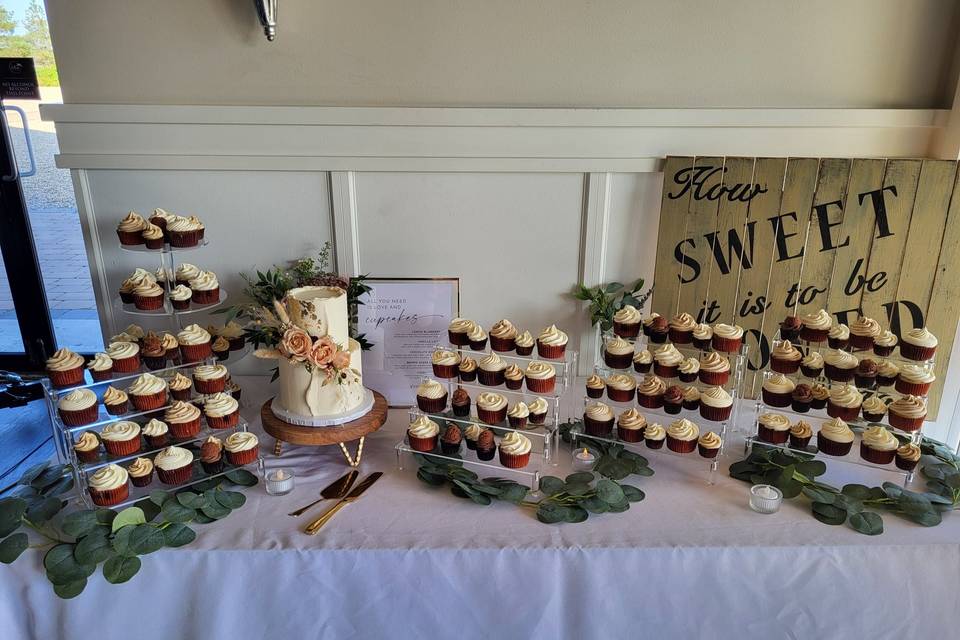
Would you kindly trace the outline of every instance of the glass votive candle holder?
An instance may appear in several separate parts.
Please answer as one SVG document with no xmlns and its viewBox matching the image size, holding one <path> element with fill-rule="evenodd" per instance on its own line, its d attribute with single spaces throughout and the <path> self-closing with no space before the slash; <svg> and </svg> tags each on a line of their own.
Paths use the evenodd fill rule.
<svg viewBox="0 0 960 640">
<path fill-rule="evenodd" d="M 749 503 L 750 508 L 756 512 L 764 514 L 770 514 L 775 513 L 779 510 L 783 496 L 782 492 L 777 488 L 771 485 L 765 484 L 759 484 L 751 487 Z"/>
<path fill-rule="evenodd" d="M 596 456 L 585 447 L 577 450 L 574 456 L 572 466 L 574 471 L 580 472 L 591 471 L 597 460 Z"/>
<path fill-rule="evenodd" d="M 265 487 L 266 491 L 269 495 L 278 496 L 286 495 L 292 491 L 294 487 L 294 474 L 290 469 L 286 468 L 269 469 L 265 475 Z"/>
</svg>

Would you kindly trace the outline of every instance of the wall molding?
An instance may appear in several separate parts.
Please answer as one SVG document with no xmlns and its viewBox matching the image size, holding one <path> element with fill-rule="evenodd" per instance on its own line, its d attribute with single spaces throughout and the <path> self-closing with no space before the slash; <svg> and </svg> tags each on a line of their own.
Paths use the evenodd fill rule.
<svg viewBox="0 0 960 640">
<path fill-rule="evenodd" d="M 337 271 L 341 274 L 356 276 L 361 274 L 359 242 L 359 230 L 355 173 L 351 171 L 335 171 L 330 173 L 331 210 L 333 221 L 333 233 Z"/>
</svg>

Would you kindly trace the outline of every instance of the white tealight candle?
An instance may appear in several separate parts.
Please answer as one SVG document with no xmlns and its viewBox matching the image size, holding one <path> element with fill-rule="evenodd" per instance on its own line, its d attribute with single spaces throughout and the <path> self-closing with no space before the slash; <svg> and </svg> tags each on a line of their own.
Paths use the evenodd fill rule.
<svg viewBox="0 0 960 640">
<path fill-rule="evenodd" d="M 268 494 L 273 495 L 285 495 L 294 489 L 294 477 L 292 471 L 281 468 L 267 472 L 265 480 L 265 487 Z"/>
<path fill-rule="evenodd" d="M 763 484 L 751 486 L 749 505 L 751 509 L 759 513 L 768 514 L 776 513 L 779 509 L 782 501 L 783 494 L 779 489 L 771 485 Z"/>
<path fill-rule="evenodd" d="M 584 449 L 578 450 L 574 457 L 573 466 L 577 471 L 591 471 L 597 457 L 586 448 L 582 448 Z"/>
</svg>

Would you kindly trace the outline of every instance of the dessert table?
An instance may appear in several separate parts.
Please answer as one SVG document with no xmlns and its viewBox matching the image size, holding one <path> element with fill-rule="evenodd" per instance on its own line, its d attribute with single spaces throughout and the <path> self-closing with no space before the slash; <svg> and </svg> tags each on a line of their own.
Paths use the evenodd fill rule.
<svg viewBox="0 0 960 640">
<path fill-rule="evenodd" d="M 787 501 L 776 515 L 759 515 L 747 508 L 748 486 L 726 476 L 726 465 L 739 458 L 740 448 L 731 446 L 714 486 L 705 485 L 705 464 L 665 455 L 649 455 L 655 476 L 626 480 L 641 487 L 648 497 L 625 513 L 593 516 L 581 524 L 544 525 L 530 511 L 504 502 L 482 507 L 421 483 L 410 469 L 397 470 L 394 448 L 407 423 L 406 410 L 392 410 L 385 426 L 367 440 L 360 474 L 381 470 L 385 476 L 355 503 L 348 505 L 314 538 L 299 532 L 321 507 L 296 520 L 285 513 L 318 497 L 319 490 L 347 470 L 338 448 L 287 447 L 281 462 L 296 471 L 297 489 L 286 497 L 268 497 L 261 486 L 247 490 L 248 503 L 220 524 L 197 525 L 198 539 L 186 548 L 159 551 L 143 559 L 143 569 L 127 585 L 110 585 L 97 573 L 81 596 L 66 602 L 55 597 L 43 574 L 39 553 L 0 569 L 0 626 L 4 638 L 285 638 L 535 638 L 700 637 L 721 638 L 954 637 L 960 603 L 960 515 L 947 516 L 941 526 L 929 529 L 884 514 L 885 534 L 870 538 L 845 527 L 829 527 L 812 519 L 806 500 Z M 244 390 L 245 415 L 259 432 L 258 408 L 273 391 L 264 377 L 237 378 Z M 268 436 L 260 447 L 269 467 L 278 465 Z M 567 474 L 568 449 L 562 448 L 558 475 Z"/>
</svg>

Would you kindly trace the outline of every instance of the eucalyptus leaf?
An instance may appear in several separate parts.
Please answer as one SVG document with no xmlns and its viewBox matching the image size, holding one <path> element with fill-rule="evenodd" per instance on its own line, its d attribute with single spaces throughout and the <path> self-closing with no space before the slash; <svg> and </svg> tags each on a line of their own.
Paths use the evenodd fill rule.
<svg viewBox="0 0 960 640">
<path fill-rule="evenodd" d="M 169 497 L 169 493 L 165 491 L 161 490 L 152 490 L 149 495 L 149 500 L 159 507 L 162 507 L 163 505 Z"/>
<path fill-rule="evenodd" d="M 579 505 L 591 513 L 599 514 L 606 513 L 609 509 L 609 505 L 598 497 L 596 496 L 591 496 L 582 501 Z"/>
<path fill-rule="evenodd" d="M 0 536 L 6 536 L 15 531 L 22 524 L 22 517 L 26 512 L 28 505 L 27 501 L 21 498 L 5 498 L 0 500 Z"/>
<path fill-rule="evenodd" d="M 810 478 L 814 478 L 823 475 L 826 471 L 826 464 L 820 460 L 806 460 L 797 463 L 796 470 L 800 473 Z"/>
<path fill-rule="evenodd" d="M 44 565 L 48 578 L 52 583 L 63 585 L 89 577 L 95 570 L 96 564 L 79 563 L 75 558 L 74 553 L 75 544 L 58 544 L 50 549 L 44 557 Z"/>
<path fill-rule="evenodd" d="M 91 532 L 78 541 L 74 550 L 75 559 L 82 564 L 91 564 L 96 565 L 105 560 L 113 554 L 112 546 L 108 531 L 104 527 Z"/>
<path fill-rule="evenodd" d="M 645 497 L 644 491 L 634 486 L 627 484 L 621 484 L 621 488 L 627 501 L 632 502 L 637 502 L 642 501 Z"/>
<path fill-rule="evenodd" d="M 191 543 L 196 537 L 196 532 L 185 524 L 179 523 L 172 523 L 162 530 L 165 545 L 169 547 L 179 547 Z"/>
<path fill-rule="evenodd" d="M 243 506 L 246 501 L 245 495 L 241 493 L 233 491 L 222 491 L 218 490 L 214 492 L 215 499 L 218 503 L 223 506 L 230 509 L 237 509 Z"/>
<path fill-rule="evenodd" d="M 115 533 L 122 528 L 126 526 L 144 524 L 146 520 L 143 510 L 138 507 L 128 507 L 117 514 L 112 523 L 111 530 Z"/>
<path fill-rule="evenodd" d="M 79 595 L 84 589 L 87 583 L 87 577 L 62 584 L 54 584 L 53 587 L 54 592 L 60 599 L 70 599 Z"/>
<path fill-rule="evenodd" d="M 831 525 L 839 525 L 844 523 L 847 518 L 847 512 L 831 504 L 820 502 L 812 502 L 812 509 L 814 517 L 821 522 Z"/>
<path fill-rule="evenodd" d="M 848 512 L 848 514 L 853 514 L 862 511 L 864 508 L 863 503 L 858 499 L 841 493 L 841 494 L 835 496 L 833 505 Z"/>
<path fill-rule="evenodd" d="M 540 479 L 539 486 L 541 491 L 548 496 L 554 495 L 563 491 L 565 485 L 562 479 L 552 476 L 544 476 Z"/>
<path fill-rule="evenodd" d="M 864 485 L 858 484 L 847 484 L 842 487 L 841 492 L 843 495 L 860 500 L 867 500 L 870 496 L 870 488 Z"/>
<path fill-rule="evenodd" d="M 141 560 L 137 557 L 130 557 L 119 555 L 114 555 L 104 563 L 102 571 L 105 579 L 112 584 L 120 584 L 128 581 L 141 569 Z"/>
<path fill-rule="evenodd" d="M 594 479 L 594 475 L 590 472 L 576 472 L 578 473 L 573 473 L 567 476 L 563 481 L 567 484 L 590 484 Z"/>
<path fill-rule="evenodd" d="M 510 502 L 517 503 L 521 502 L 526 496 L 528 492 L 527 488 L 519 484 L 515 484 L 510 486 L 505 487 L 499 499 Z"/>
<path fill-rule="evenodd" d="M 176 494 L 175 498 L 179 504 L 190 509 L 200 509 L 206 502 L 203 495 L 190 491 L 184 491 Z"/>
<path fill-rule="evenodd" d="M 161 514 L 167 521 L 183 523 L 193 520 L 197 514 L 196 510 L 185 507 L 179 503 L 177 499 L 173 498 L 169 498 L 163 505 L 161 510 Z"/>
<path fill-rule="evenodd" d="M 80 510 L 67 515 L 62 522 L 61 527 L 65 534 L 74 538 L 78 538 L 86 535 L 100 526 L 95 510 Z"/>
<path fill-rule="evenodd" d="M 30 482 L 31 486 L 41 490 L 45 493 L 49 495 L 48 489 L 59 482 L 68 471 L 66 467 L 62 465 L 57 465 L 46 469 L 38 476 Z"/>
<path fill-rule="evenodd" d="M 621 502 L 625 500 L 624 492 L 618 484 L 607 478 L 601 478 L 597 483 L 596 487 L 597 495 L 599 498 L 612 505 Z"/>
<path fill-rule="evenodd" d="M 877 513 L 864 511 L 864 512 L 855 513 L 850 516 L 850 523 L 851 527 L 860 533 L 867 535 L 878 535 L 883 533 L 883 522 L 881 517 Z"/>
<path fill-rule="evenodd" d="M 99 523 L 103 525 L 111 526 L 117 514 L 116 510 L 105 508 L 100 508 L 95 511 L 95 514 Z"/>
<path fill-rule="evenodd" d="M 644 477 L 654 476 L 654 471 L 651 467 L 643 466 L 638 468 L 633 472 L 637 475 Z"/>
<path fill-rule="evenodd" d="M 146 555 L 154 552 L 160 549 L 164 546 L 165 542 L 163 534 L 161 530 L 153 526 L 145 524 L 141 524 L 133 527 L 128 540 L 129 550 L 134 553 L 130 555 Z"/>
<path fill-rule="evenodd" d="M 564 492 L 572 496 L 584 496 L 592 491 L 591 487 L 587 484 L 583 483 L 575 483 L 571 484 L 567 483 L 565 486 Z"/>
<path fill-rule="evenodd" d="M 932 508 L 928 511 L 925 511 L 913 513 L 905 513 L 904 517 L 920 525 L 929 527 L 939 525 L 942 521 L 941 513 L 937 510 Z"/>
<path fill-rule="evenodd" d="M 554 524 L 565 520 L 565 509 L 552 503 L 541 503 L 537 509 L 536 515 L 537 519 L 546 524 Z"/>
<path fill-rule="evenodd" d="M 434 486 L 440 486 L 445 484 L 446 480 L 445 476 L 430 473 L 424 469 L 421 468 L 417 470 L 417 476 L 421 481 Z"/>
<path fill-rule="evenodd" d="M 29 485 L 45 471 L 50 465 L 50 461 L 44 461 L 46 462 L 39 463 L 30 467 L 22 474 L 16 484 Z"/>
<path fill-rule="evenodd" d="M 199 510 L 209 517 L 218 520 L 226 517 L 231 513 L 231 509 L 218 503 L 206 504 Z"/>
<path fill-rule="evenodd" d="M 630 503 L 625 498 L 622 501 L 614 503 L 608 505 L 609 512 L 614 513 L 618 513 L 627 511 L 630 507 Z"/>
<path fill-rule="evenodd" d="M 15 561 L 29 546 L 29 540 L 26 533 L 21 532 L 9 535 L 0 542 L 0 563 L 9 564 Z"/>
<path fill-rule="evenodd" d="M 255 486 L 258 482 L 258 478 L 251 472 L 245 469 L 234 469 L 223 475 L 231 482 L 241 486 Z"/>
<path fill-rule="evenodd" d="M 783 498 L 788 499 L 795 498 L 800 495 L 805 486 L 802 483 L 794 479 L 780 480 L 778 487 L 781 491 Z"/>
<path fill-rule="evenodd" d="M 216 520 L 207 516 L 201 512 L 196 512 L 196 514 L 193 518 L 191 522 L 194 524 L 210 524 L 216 522 Z"/>
<path fill-rule="evenodd" d="M 588 519 L 589 514 L 584 508 L 577 506 L 567 506 L 565 512 L 565 522 L 572 523 L 579 523 Z"/>
<path fill-rule="evenodd" d="M 148 522 L 152 522 L 160 513 L 162 507 L 152 502 L 149 498 L 145 498 L 138 501 L 132 505 L 141 509 L 144 513 L 145 520 Z"/>
</svg>

